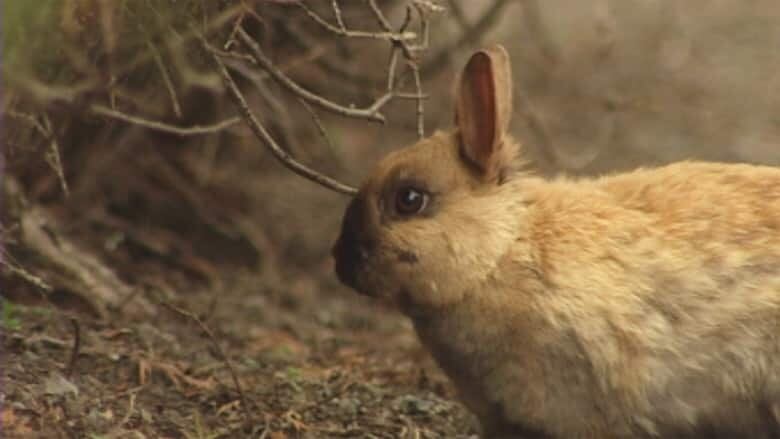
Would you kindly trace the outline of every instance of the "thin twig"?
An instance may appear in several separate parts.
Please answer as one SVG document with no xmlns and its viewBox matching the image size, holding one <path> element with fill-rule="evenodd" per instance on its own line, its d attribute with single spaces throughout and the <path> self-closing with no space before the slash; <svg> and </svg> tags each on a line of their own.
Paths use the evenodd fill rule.
<svg viewBox="0 0 780 439">
<path fill-rule="evenodd" d="M 232 363 L 219 343 L 214 333 L 201 319 L 191 312 L 178 307 L 168 302 L 163 301 L 161 304 L 178 314 L 193 321 L 198 325 L 202 332 L 204 332 L 211 342 L 218 355 L 222 358 L 219 359 L 224 362 L 231 376 L 233 383 L 241 401 L 242 408 L 247 421 L 252 419 L 250 408 L 248 404 L 248 400 L 240 384 L 238 376 Z"/>
<path fill-rule="evenodd" d="M 71 351 L 70 359 L 67 367 L 65 373 L 66 377 L 70 378 L 73 374 L 80 351 L 81 341 L 80 330 L 80 326 L 78 320 L 74 317 L 70 317 L 69 319 L 73 329 L 74 339 Z"/>
<path fill-rule="evenodd" d="M 46 131 L 46 136 L 49 143 L 49 153 L 46 155 L 47 161 L 56 174 L 58 178 L 61 188 L 66 197 L 70 195 L 69 188 L 65 176 L 60 152 L 60 148 L 53 130 L 51 122 L 47 115 L 42 114 L 43 126 Z"/>
<path fill-rule="evenodd" d="M 424 99 L 422 93 L 421 79 L 420 76 L 419 67 L 415 62 L 410 62 L 409 66 L 412 71 L 418 96 L 416 100 L 417 129 L 418 138 L 422 139 L 425 135 L 424 122 Z"/>
<path fill-rule="evenodd" d="M 335 17 L 339 27 L 341 30 L 346 31 L 346 27 L 342 15 L 339 4 L 338 5 L 338 0 L 332 0 L 332 8 L 334 12 Z"/>
<path fill-rule="evenodd" d="M 310 59 L 331 78 L 339 78 L 340 83 L 347 84 L 350 88 L 361 89 L 368 89 L 374 87 L 380 79 L 372 75 L 346 68 L 344 64 L 337 59 L 332 59 L 326 56 L 320 56 Z M 328 49 L 309 32 L 311 31 L 304 26 L 300 28 L 287 27 L 287 34 L 291 43 L 306 53 L 310 53 L 316 50 L 323 52 Z"/>
<path fill-rule="evenodd" d="M 404 20 L 403 22 L 399 28 L 399 32 L 403 32 L 405 31 L 412 20 L 412 7 L 408 4 L 405 9 L 405 15 Z"/>
<path fill-rule="evenodd" d="M 155 45 L 150 40 L 146 43 L 151 51 L 152 51 L 155 63 L 160 71 L 163 82 L 167 90 L 172 103 L 172 108 L 174 113 L 177 118 L 181 118 L 182 114 L 181 109 L 175 88 L 175 87 L 168 71 L 163 61 L 161 54 Z"/>
<path fill-rule="evenodd" d="M 334 6 L 334 10 L 339 11 L 337 15 L 338 26 L 335 26 L 328 22 L 307 6 L 303 0 L 296 3 L 316 22 L 329 31 L 341 36 L 353 38 L 364 38 L 386 40 L 397 42 L 416 39 L 416 33 L 410 32 L 405 32 L 397 33 L 388 28 L 385 32 L 371 32 L 365 31 L 349 30 L 345 27 L 337 4 Z"/>
<path fill-rule="evenodd" d="M 336 180 L 321 174 L 296 161 L 292 156 L 280 147 L 267 131 L 259 122 L 249 107 L 243 95 L 228 71 L 226 67 L 219 57 L 203 39 L 202 41 L 206 50 L 210 51 L 225 85 L 236 104 L 245 121 L 257 138 L 266 145 L 280 162 L 295 173 L 340 193 L 352 196 L 356 194 L 357 190 Z"/>
<path fill-rule="evenodd" d="M 387 91 L 389 92 L 394 89 L 395 77 L 396 67 L 397 69 L 398 54 L 399 52 L 397 47 L 393 47 L 391 50 L 391 54 L 389 62 L 387 80 Z"/>
<path fill-rule="evenodd" d="M 29 272 L 23 268 L 7 260 L 9 256 L 3 250 L 3 257 L 0 257 L 0 265 L 2 265 L 12 274 L 18 276 L 41 290 L 48 292 L 53 290 L 52 286 L 41 278 Z"/>
<path fill-rule="evenodd" d="M 392 32 L 392 28 L 390 23 L 377 4 L 375 0 L 368 0 L 368 3 L 372 11 L 380 26 L 387 32 Z M 402 49 L 405 58 L 411 60 L 415 57 L 414 53 L 409 45 L 408 45 L 406 40 L 393 40 L 393 43 Z"/>
<path fill-rule="evenodd" d="M 136 398 L 137 394 L 135 391 L 130 394 L 127 412 L 119 423 L 116 428 L 121 429 L 130 419 L 134 412 Z"/>
<path fill-rule="evenodd" d="M 418 97 L 416 101 L 417 129 L 418 138 L 422 139 L 425 135 L 424 124 L 424 107 L 419 64 L 418 66 L 415 50 L 421 50 L 427 48 L 427 20 L 424 12 L 419 5 L 416 5 L 420 18 L 424 32 L 424 38 L 426 39 L 421 46 L 414 48 L 408 45 L 406 41 L 394 41 L 394 46 L 392 50 L 388 75 L 388 90 L 392 90 L 395 87 L 394 82 L 394 78 L 397 59 L 397 49 L 400 48 L 405 58 L 414 78 L 416 93 Z M 387 31 L 391 31 L 391 25 L 378 6 L 375 0 L 368 0 L 368 3 L 381 27 Z M 407 7 L 405 19 L 401 26 L 401 32 L 403 32 L 409 24 L 411 20 L 411 9 Z"/>
<path fill-rule="evenodd" d="M 320 135 L 324 140 L 329 150 L 333 153 L 336 149 L 322 122 L 320 118 L 316 112 L 305 100 L 299 99 L 299 101 L 302 105 L 307 111 L 310 115 Z"/>
<path fill-rule="evenodd" d="M 425 50 L 429 47 L 430 35 L 430 21 L 427 16 L 432 13 L 439 13 L 446 9 L 432 2 L 422 0 L 418 0 L 413 3 L 416 10 L 420 18 L 420 22 L 422 38 L 422 42 L 418 44 L 415 50 Z"/>
<path fill-rule="evenodd" d="M 292 125 L 293 118 L 289 114 L 287 107 L 275 94 L 271 87 L 272 83 L 264 80 L 268 76 L 263 71 L 251 68 L 248 64 L 229 58 L 223 60 L 228 67 L 248 80 L 252 83 L 259 94 L 269 107 L 271 114 L 275 115 L 271 129 L 278 128 L 274 131 L 278 132 L 280 143 L 285 145 L 288 152 L 295 153 L 300 152 L 299 140 L 294 134 L 295 129 Z"/>
<path fill-rule="evenodd" d="M 47 162 L 57 176 L 62 190 L 65 195 L 69 197 L 69 188 L 64 174 L 59 145 L 53 131 L 51 122 L 47 115 L 43 114 L 40 120 L 33 115 L 12 110 L 7 110 L 6 113 L 10 116 L 24 121 L 31 125 L 43 138 L 49 142 L 49 150 L 46 156 Z"/>
<path fill-rule="evenodd" d="M 368 3 L 372 10 L 376 19 L 377 19 L 381 27 L 387 32 L 392 32 L 392 28 L 389 22 L 380 9 L 377 4 L 375 0 L 368 0 Z"/>
<path fill-rule="evenodd" d="M 450 44 L 440 48 L 437 52 L 426 57 L 426 61 L 421 65 L 421 72 L 424 77 L 429 77 L 434 76 L 442 70 L 448 67 L 450 58 L 465 46 L 476 44 L 480 38 L 480 36 L 493 27 L 498 20 L 502 17 L 502 12 L 511 0 L 494 0 L 493 4 L 487 10 L 466 32 L 462 32 L 457 40 Z"/>
<path fill-rule="evenodd" d="M 168 38 L 166 41 L 170 53 L 175 53 L 192 40 L 203 34 L 207 35 L 224 29 L 225 24 L 234 20 L 236 16 L 246 12 L 247 7 L 242 1 L 236 4 L 228 7 L 210 20 L 207 27 L 203 28 L 196 26 L 176 38 Z M 150 61 L 154 55 L 149 52 L 142 52 L 137 56 L 128 60 L 116 69 L 117 76 L 121 77 L 125 74 L 134 70 Z"/>
<path fill-rule="evenodd" d="M 365 109 L 359 109 L 347 107 L 337 104 L 311 92 L 303 88 L 296 83 L 275 66 L 271 60 L 266 57 L 255 40 L 246 33 L 243 29 L 239 29 L 237 34 L 242 43 L 248 48 L 260 66 L 265 70 L 281 85 L 297 96 L 323 109 L 345 116 L 356 118 L 363 118 L 369 120 L 383 123 L 385 120 L 384 116 L 377 111 L 378 106 L 375 104 Z"/>
<path fill-rule="evenodd" d="M 214 124 L 208 125 L 196 125 L 189 127 L 181 127 L 141 118 L 123 113 L 98 104 L 90 106 L 90 110 L 94 113 L 150 129 L 169 133 L 181 136 L 188 136 L 199 135 L 218 132 L 228 128 L 240 122 L 242 118 L 236 117 L 232 117 Z"/>
</svg>

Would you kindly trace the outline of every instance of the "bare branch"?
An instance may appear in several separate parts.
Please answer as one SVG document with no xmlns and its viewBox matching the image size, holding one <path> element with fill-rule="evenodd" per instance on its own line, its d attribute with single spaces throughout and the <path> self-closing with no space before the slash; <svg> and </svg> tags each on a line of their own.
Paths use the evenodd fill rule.
<svg viewBox="0 0 780 439">
<path fill-rule="evenodd" d="M 150 41 L 146 43 L 153 54 L 154 60 L 161 74 L 162 79 L 171 99 L 173 111 L 177 118 L 181 118 L 182 114 L 176 91 L 174 85 L 160 53 L 156 46 Z"/>
<path fill-rule="evenodd" d="M 0 265 L 4 266 L 11 274 L 18 276 L 34 286 L 45 292 L 49 292 L 53 290 L 52 286 L 41 278 L 29 272 L 20 266 L 9 261 L 9 255 L 3 251 L 0 260 Z"/>
<path fill-rule="evenodd" d="M 70 195 L 69 188 L 65 176 L 61 157 L 59 144 L 53 130 L 51 122 L 47 115 L 43 114 L 42 118 L 44 127 L 46 131 L 46 136 L 49 143 L 49 151 L 46 155 L 47 162 L 57 175 L 61 188 L 66 197 Z"/>
<path fill-rule="evenodd" d="M 372 87 L 382 79 L 362 72 L 358 72 L 345 68 L 344 65 L 337 60 L 332 60 L 326 56 L 319 56 L 311 60 L 321 69 L 327 74 L 332 77 L 342 79 L 338 82 L 344 82 L 355 88 L 367 88 Z M 289 27 L 285 30 L 287 30 L 291 43 L 308 53 L 324 50 L 323 45 L 318 39 L 309 32 L 312 31 L 305 26 L 298 28 Z"/>
<path fill-rule="evenodd" d="M 392 32 L 392 28 L 389 22 L 382 12 L 378 6 L 375 0 L 368 0 L 368 3 L 371 8 L 373 12 L 375 17 L 380 25 L 384 30 L 388 32 Z"/>
<path fill-rule="evenodd" d="M 417 63 L 415 52 L 417 50 L 422 50 L 427 47 L 428 22 L 422 5 L 415 4 L 422 24 L 424 39 L 423 45 L 414 48 L 408 45 L 406 41 L 394 41 L 388 72 L 388 79 L 387 86 L 389 91 L 395 88 L 394 80 L 397 57 L 397 48 L 401 49 L 414 78 L 417 97 L 416 111 L 417 119 L 417 133 L 419 138 L 424 138 L 424 108 L 420 74 L 420 69 Z M 368 0 L 368 3 L 381 27 L 388 32 L 392 29 L 390 23 L 376 3 L 376 0 Z M 401 26 L 401 33 L 408 26 L 411 20 L 411 8 L 407 8 L 405 19 Z"/>
<path fill-rule="evenodd" d="M 323 109 L 345 116 L 356 118 L 362 118 L 373 121 L 384 123 L 385 117 L 376 111 L 377 106 L 376 103 L 365 109 L 360 109 L 345 107 L 328 100 L 301 87 L 287 76 L 272 63 L 264 54 L 257 43 L 243 29 L 239 29 L 237 34 L 242 43 L 246 45 L 252 53 L 259 65 L 271 75 L 274 79 L 291 92 L 297 96 Z"/>
<path fill-rule="evenodd" d="M 420 77 L 419 67 L 415 62 L 410 62 L 409 66 L 413 73 L 417 95 L 418 95 L 416 99 L 417 131 L 418 136 L 421 140 L 425 136 L 424 123 L 424 98 L 422 94 L 421 78 Z"/>
<path fill-rule="evenodd" d="M 340 29 L 345 30 L 346 32 L 346 28 L 338 2 L 338 0 L 332 0 L 332 8 L 338 24 Z"/>
<path fill-rule="evenodd" d="M 384 30 L 388 32 L 392 32 L 392 28 L 388 20 L 378 6 L 375 0 L 368 0 L 368 3 L 373 12 L 375 17 L 380 25 Z M 394 41 L 394 44 L 398 45 L 402 50 L 406 59 L 413 59 L 414 55 L 409 46 L 405 41 L 401 40 L 397 41 Z"/>
<path fill-rule="evenodd" d="M 207 125 L 203 126 L 197 125 L 189 127 L 180 127 L 156 121 L 149 120 L 119 112 L 98 104 L 90 106 L 90 110 L 94 113 L 150 129 L 177 135 L 182 136 L 188 136 L 199 135 L 218 132 L 233 126 L 242 120 L 238 117 L 233 117 L 211 125 Z"/>
<path fill-rule="evenodd" d="M 493 4 L 487 10 L 467 31 L 461 33 L 460 38 L 456 41 L 448 45 L 443 47 L 434 54 L 430 56 L 426 57 L 426 62 L 421 66 L 421 70 L 424 76 L 428 77 L 436 74 L 448 66 L 448 62 L 453 53 L 468 45 L 477 43 L 480 36 L 492 27 L 499 19 L 502 15 L 501 13 L 511 0 L 494 0 Z"/>
<path fill-rule="evenodd" d="M 298 162 L 277 144 L 267 131 L 259 122 L 252 112 L 235 82 L 216 52 L 202 39 L 205 49 L 211 53 L 226 86 L 244 119 L 257 138 L 265 144 L 279 161 L 295 173 L 340 193 L 352 196 L 358 193 L 356 189 L 317 172 Z M 240 30 L 239 35 L 244 33 Z"/>
<path fill-rule="evenodd" d="M 392 48 L 391 53 L 388 69 L 387 80 L 387 91 L 390 92 L 394 89 L 395 78 L 395 74 L 397 66 L 398 56 L 398 49 L 395 47 Z"/>
<path fill-rule="evenodd" d="M 315 124 L 320 135 L 325 141 L 328 148 L 331 152 L 335 151 L 335 147 L 321 120 L 316 112 L 305 100 L 299 99 L 299 101 L 306 110 L 310 115 L 312 119 Z"/>
<path fill-rule="evenodd" d="M 24 121 L 31 125 L 45 140 L 49 142 L 49 149 L 46 155 L 46 161 L 56 174 L 62 190 L 66 197 L 70 195 L 69 188 L 64 174 L 59 145 L 53 131 L 52 125 L 50 119 L 44 114 L 39 122 L 37 117 L 31 114 L 23 113 L 12 110 L 7 110 L 6 113 L 10 116 Z"/>
<path fill-rule="evenodd" d="M 331 32 L 345 37 L 387 40 L 398 42 L 415 39 L 418 36 L 413 32 L 404 32 L 396 33 L 389 29 L 384 32 L 376 32 L 349 30 L 345 28 L 338 5 L 334 0 L 333 5 L 339 26 L 332 25 L 307 6 L 304 1 L 299 1 L 298 4 L 306 13 L 310 17 L 324 28 Z"/>
</svg>

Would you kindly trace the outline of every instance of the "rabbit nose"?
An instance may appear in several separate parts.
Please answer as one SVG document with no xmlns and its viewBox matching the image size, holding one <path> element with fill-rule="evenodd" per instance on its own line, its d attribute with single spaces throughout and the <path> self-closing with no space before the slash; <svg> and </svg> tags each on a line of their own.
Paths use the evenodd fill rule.
<svg viewBox="0 0 780 439">
<path fill-rule="evenodd" d="M 335 261 L 335 271 L 340 281 L 346 285 L 356 289 L 357 281 L 359 271 L 361 270 L 366 256 L 365 252 L 354 239 L 347 237 L 343 233 L 336 243 L 333 249 L 333 254 Z"/>
<path fill-rule="evenodd" d="M 370 255 L 370 251 L 373 245 L 368 232 L 371 226 L 365 223 L 367 219 L 365 210 L 366 206 L 362 198 L 354 198 L 348 207 L 344 216 L 340 235 L 332 249 L 332 253 L 335 260 L 335 267 L 336 273 L 342 282 L 354 288 L 359 274 L 365 267 Z"/>
</svg>

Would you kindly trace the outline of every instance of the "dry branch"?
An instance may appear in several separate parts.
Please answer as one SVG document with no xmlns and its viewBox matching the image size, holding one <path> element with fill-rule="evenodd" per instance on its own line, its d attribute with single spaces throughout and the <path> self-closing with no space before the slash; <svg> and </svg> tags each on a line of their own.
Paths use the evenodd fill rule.
<svg viewBox="0 0 780 439">
<path fill-rule="evenodd" d="M 332 25 L 307 6 L 303 0 L 297 3 L 306 13 L 310 17 L 324 28 L 331 32 L 341 36 L 355 38 L 364 38 L 384 40 L 388 40 L 394 42 L 400 42 L 414 39 L 418 36 L 413 32 L 393 32 L 391 29 L 384 32 L 376 32 L 352 30 L 348 30 L 344 24 L 337 2 L 333 1 L 333 7 L 339 26 Z"/>
<path fill-rule="evenodd" d="M 159 71 L 164 84 L 168 92 L 171 102 L 174 115 L 178 118 L 182 118 L 182 113 L 181 108 L 175 87 L 165 64 L 159 51 L 152 41 L 148 41 L 147 46 L 152 54 Z"/>
<path fill-rule="evenodd" d="M 316 106 L 331 112 L 341 115 L 354 118 L 361 118 L 372 121 L 384 123 L 385 119 L 379 112 L 381 108 L 391 96 L 387 97 L 385 96 L 381 97 L 371 105 L 364 109 L 359 109 L 343 106 L 326 99 L 301 87 L 275 66 L 271 60 L 267 58 L 255 40 L 251 37 L 240 27 L 236 33 L 239 39 L 250 51 L 258 64 L 276 80 L 281 85 L 297 96 Z"/>
<path fill-rule="evenodd" d="M 477 44 L 481 36 L 495 25 L 500 18 L 505 7 L 509 4 L 511 0 L 495 0 L 492 4 L 474 24 L 461 33 L 458 39 L 452 43 L 442 47 L 434 54 L 429 55 L 421 68 L 424 77 L 429 77 L 437 74 L 448 66 L 448 61 L 452 55 L 467 46 Z"/>
<path fill-rule="evenodd" d="M 4 250 L 1 258 L 0 256 L 0 264 L 4 266 L 8 272 L 19 277 L 39 289 L 45 292 L 49 292 L 53 290 L 52 286 L 41 278 L 31 273 L 17 264 L 9 261 L 10 257 Z"/>
<path fill-rule="evenodd" d="M 107 266 L 91 253 L 77 245 L 73 240 L 59 231 L 56 226 L 57 222 L 54 215 L 44 207 L 27 203 L 19 218 L 21 229 L 21 245 L 32 251 L 64 275 L 57 281 L 86 301 L 98 315 L 105 316 L 108 307 L 117 306 L 124 297 L 134 289 L 124 282 Z M 13 199 L 23 197 L 19 183 L 12 177 L 6 179 L 5 186 L 6 196 Z M 142 297 L 137 297 L 132 304 L 143 311 L 152 311 L 151 305 Z M 44 290 L 52 290 L 48 283 L 34 281 L 37 277 L 24 276 L 29 281 L 39 285 Z"/>
<path fill-rule="evenodd" d="M 98 104 L 90 106 L 91 111 L 96 114 L 105 116 L 150 129 L 177 135 L 182 136 L 189 136 L 213 133 L 226 129 L 238 123 L 241 119 L 238 117 L 234 117 L 209 125 L 197 125 L 189 127 L 181 127 L 126 114 Z"/>
<path fill-rule="evenodd" d="M 421 140 L 424 136 L 424 107 L 421 84 L 420 71 L 417 61 L 416 52 L 420 50 L 424 50 L 427 46 L 428 23 L 427 19 L 422 11 L 418 9 L 425 37 L 425 40 L 421 46 L 412 47 L 404 40 L 393 41 L 394 45 L 393 52 L 391 56 L 390 67 L 388 74 L 388 88 L 392 89 L 394 71 L 397 60 L 397 52 L 396 48 L 400 48 L 407 61 L 407 64 L 413 75 L 417 94 L 418 95 L 416 108 L 417 122 L 417 134 Z M 392 31 L 391 25 L 377 4 L 375 0 L 368 0 L 368 3 L 381 27 L 389 32 Z M 411 20 L 411 9 L 407 7 L 407 14 L 403 24 L 401 26 L 401 33 L 407 27 Z"/>
<path fill-rule="evenodd" d="M 30 125 L 36 131 L 49 143 L 49 148 L 46 154 L 46 161 L 58 177 L 62 191 L 67 197 L 70 193 L 63 168 L 59 145 L 53 131 L 52 125 L 48 116 L 43 114 L 39 120 L 35 115 L 18 112 L 14 110 L 7 110 L 6 114 L 17 119 L 24 121 Z"/>
<path fill-rule="evenodd" d="M 249 107 L 243 95 L 215 50 L 203 40 L 204 48 L 211 53 L 226 87 L 236 104 L 245 121 L 258 139 L 268 147 L 277 159 L 289 169 L 297 174 L 338 192 L 351 196 L 357 193 L 356 189 L 317 172 L 298 162 L 284 150 L 280 147 L 264 127 L 259 122 Z M 239 31 L 240 36 L 244 31 Z"/>
</svg>

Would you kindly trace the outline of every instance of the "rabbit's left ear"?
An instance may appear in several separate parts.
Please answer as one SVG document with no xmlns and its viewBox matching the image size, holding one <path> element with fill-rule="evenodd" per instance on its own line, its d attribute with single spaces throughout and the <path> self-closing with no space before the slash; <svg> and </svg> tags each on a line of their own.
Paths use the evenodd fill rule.
<svg viewBox="0 0 780 439">
<path fill-rule="evenodd" d="M 500 45 L 494 45 L 477 52 L 471 57 L 460 75 L 456 97 L 455 120 L 460 136 L 460 148 L 465 157 L 480 169 L 487 179 L 493 179 L 499 171 L 503 148 L 512 112 L 512 84 L 510 60 L 506 49 Z"/>
</svg>

